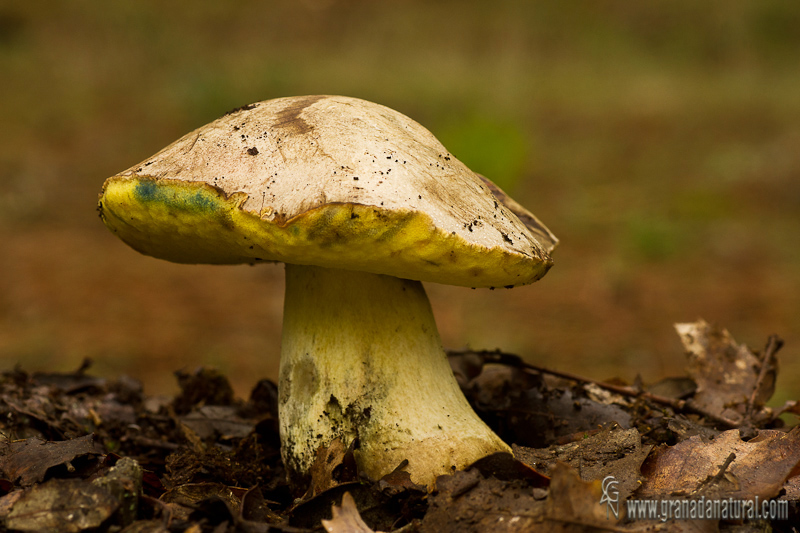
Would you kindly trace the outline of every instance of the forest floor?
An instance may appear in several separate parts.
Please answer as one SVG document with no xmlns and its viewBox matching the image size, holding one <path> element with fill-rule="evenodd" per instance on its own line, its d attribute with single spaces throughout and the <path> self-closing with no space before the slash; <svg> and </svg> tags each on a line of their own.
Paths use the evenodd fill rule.
<svg viewBox="0 0 800 533">
<path fill-rule="evenodd" d="M 439 477 L 431 490 L 413 483 L 401 467 L 378 481 L 360 474 L 350 450 L 337 441 L 319 450 L 308 487 L 289 486 L 281 459 L 275 383 L 260 381 L 247 400 L 236 398 L 226 376 L 210 368 L 175 373 L 182 391 L 175 397 L 147 397 L 140 383 L 126 376 L 110 380 L 91 376 L 88 362 L 73 373 L 28 373 L 18 368 L 0 377 L 0 425 L 5 439 L 0 445 L 0 527 L 8 531 L 242 532 L 499 531 L 765 531 L 791 531 L 800 518 L 800 429 L 793 427 L 800 405 L 789 401 L 781 408 L 767 408 L 777 375 L 776 355 L 783 342 L 773 335 L 760 352 L 736 343 L 727 331 L 702 322 L 675 325 L 687 355 L 686 375 L 650 385 L 598 382 L 531 366 L 514 355 L 497 352 L 450 352 L 450 362 L 465 394 L 477 412 L 514 450 L 514 455 L 498 454 L 482 459 L 465 471 Z M 648 518 L 634 514 L 643 501 L 656 502 Z"/>
</svg>

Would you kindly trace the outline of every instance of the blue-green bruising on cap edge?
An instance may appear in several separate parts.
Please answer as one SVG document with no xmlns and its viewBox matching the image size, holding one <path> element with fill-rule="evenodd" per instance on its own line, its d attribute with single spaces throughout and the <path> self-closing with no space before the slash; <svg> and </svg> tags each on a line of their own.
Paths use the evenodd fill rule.
<svg viewBox="0 0 800 533">
<path fill-rule="evenodd" d="M 169 210 L 180 211 L 197 215 L 204 215 L 216 221 L 227 230 L 234 229 L 230 211 L 231 206 L 226 195 L 216 188 L 204 183 L 178 184 L 170 180 L 167 185 L 163 185 L 156 179 L 139 178 L 134 188 L 134 194 L 137 201 L 144 206 L 156 204 L 160 204 Z"/>
<path fill-rule="evenodd" d="M 169 192 L 154 180 L 140 180 L 135 187 L 135 193 L 137 200 L 143 204 L 155 202 L 161 203 L 170 208 L 178 209 L 189 211 L 212 212 L 217 214 L 222 210 L 219 201 L 218 194 L 203 189 L 195 190 L 193 194 L 186 194 L 179 192 L 174 188 L 170 188 Z"/>
</svg>

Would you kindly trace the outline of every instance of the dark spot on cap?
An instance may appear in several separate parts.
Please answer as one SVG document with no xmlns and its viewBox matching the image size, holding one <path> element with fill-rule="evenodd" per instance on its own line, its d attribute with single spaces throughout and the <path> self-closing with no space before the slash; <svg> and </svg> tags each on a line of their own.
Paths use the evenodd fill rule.
<svg viewBox="0 0 800 533">
<path fill-rule="evenodd" d="M 245 111 L 253 109 L 258 106 L 255 104 L 248 104 L 231 110 L 226 113 L 225 112 L 225 116 L 237 113 L 243 111 Z"/>
<path fill-rule="evenodd" d="M 257 148 L 256 147 L 252 147 L 247 149 L 247 154 L 254 156 L 258 154 L 259 152 Z"/>
<path fill-rule="evenodd" d="M 275 126 L 287 130 L 291 134 L 306 134 L 314 128 L 299 116 L 303 110 L 318 101 L 326 97 L 323 96 L 309 96 L 307 97 L 292 99 L 291 103 L 277 114 L 276 119 Z"/>
<path fill-rule="evenodd" d="M 479 267 L 473 267 L 468 270 L 469 275 L 476 277 L 483 275 L 483 269 Z"/>
</svg>

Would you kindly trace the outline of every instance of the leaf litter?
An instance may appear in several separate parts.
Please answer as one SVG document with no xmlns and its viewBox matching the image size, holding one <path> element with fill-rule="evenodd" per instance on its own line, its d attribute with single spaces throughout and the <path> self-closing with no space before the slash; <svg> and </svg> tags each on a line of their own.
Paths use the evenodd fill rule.
<svg viewBox="0 0 800 533">
<path fill-rule="evenodd" d="M 517 356 L 500 352 L 450 352 L 450 362 L 463 391 L 479 415 L 513 448 L 514 454 L 495 454 L 479 461 L 466 470 L 439 477 L 430 491 L 412 483 L 402 464 L 381 480 L 368 479 L 357 467 L 352 450 L 337 440 L 319 449 L 307 487 L 288 486 L 280 455 L 277 413 L 277 387 L 269 381 L 258 382 L 248 400 L 236 398 L 225 376 L 210 368 L 175 374 L 182 391 L 174 398 L 146 397 L 141 384 L 130 378 L 104 379 L 89 375 L 90 361 L 71 373 L 28 373 L 18 368 L 0 375 L 0 522 L 2 530 L 69 532 L 326 532 L 633 531 L 789 531 L 800 519 L 800 430 L 783 422 L 800 416 L 799 402 L 788 402 L 779 409 L 768 407 L 777 375 L 778 337 L 771 337 L 759 353 L 735 342 L 728 332 L 702 321 L 675 325 L 687 355 L 687 373 L 652 385 L 602 382 L 529 364 Z M 614 479 L 618 508 L 633 499 L 681 500 L 703 498 L 753 499 L 788 502 L 788 520 L 676 521 L 632 520 L 610 513 L 607 480 Z"/>
</svg>

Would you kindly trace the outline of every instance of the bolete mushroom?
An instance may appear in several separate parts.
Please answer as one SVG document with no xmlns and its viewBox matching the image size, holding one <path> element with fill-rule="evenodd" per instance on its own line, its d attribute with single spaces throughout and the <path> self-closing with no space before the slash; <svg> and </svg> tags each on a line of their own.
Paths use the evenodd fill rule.
<svg viewBox="0 0 800 533">
<path fill-rule="evenodd" d="M 100 218 L 115 235 L 141 253 L 176 262 L 220 264 L 282 262 L 286 265 L 286 286 L 279 383 L 279 410 L 283 460 L 295 481 L 307 475 L 319 448 L 338 438 L 347 446 L 357 440 L 355 456 L 361 470 L 376 480 L 405 461 L 412 481 L 430 486 L 437 476 L 461 468 L 489 454 L 511 449 L 478 418 L 462 394 L 450 369 L 421 280 L 470 287 L 512 287 L 535 282 L 547 272 L 557 240 L 533 215 L 451 155 L 428 130 L 407 117 L 384 106 L 349 97 L 305 96 L 275 99 L 244 106 L 188 134 L 150 158 L 105 181 L 99 203 Z"/>
</svg>

